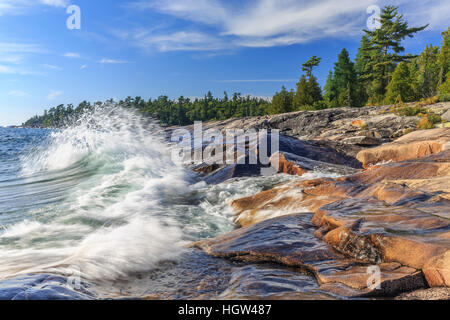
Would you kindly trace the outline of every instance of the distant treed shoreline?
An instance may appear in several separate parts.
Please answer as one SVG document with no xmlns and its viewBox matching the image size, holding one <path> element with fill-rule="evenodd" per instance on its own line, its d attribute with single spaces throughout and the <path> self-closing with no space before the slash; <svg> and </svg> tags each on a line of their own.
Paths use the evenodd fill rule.
<svg viewBox="0 0 450 320">
<path fill-rule="evenodd" d="M 320 64 L 321 58 L 314 56 L 302 65 L 303 74 L 294 90 L 287 91 L 284 86 L 273 97 L 271 102 L 266 99 L 248 96 L 243 96 L 239 93 L 234 93 L 230 98 L 225 91 L 223 98 L 216 98 L 209 91 L 204 98 L 191 99 L 183 97 L 173 100 L 164 95 L 154 100 L 145 101 L 140 97 L 126 99 L 117 103 L 121 106 L 137 108 L 143 115 L 159 119 L 163 125 L 187 125 L 197 121 L 223 120 L 228 118 L 257 116 L 283 113 L 302 110 L 316 110 L 348 106 L 357 107 L 418 101 L 434 97 L 436 101 L 450 101 L 450 28 L 443 32 L 442 47 L 427 45 L 421 55 L 402 54 L 405 50 L 401 43 L 407 37 L 412 38 L 414 34 L 425 29 L 429 25 L 417 27 L 409 27 L 407 22 L 394 6 L 386 6 L 382 11 L 380 17 L 380 28 L 373 30 L 363 30 L 364 34 L 355 61 L 351 61 L 348 51 L 343 48 L 334 67 L 329 73 L 326 84 L 322 90 L 312 70 Z M 72 105 L 60 105 L 45 111 L 43 115 L 34 117 L 23 123 L 24 127 L 61 127 L 67 125 L 70 119 L 77 119 L 85 110 L 93 108 L 102 102 L 91 103 L 84 101 L 76 107 Z"/>
</svg>

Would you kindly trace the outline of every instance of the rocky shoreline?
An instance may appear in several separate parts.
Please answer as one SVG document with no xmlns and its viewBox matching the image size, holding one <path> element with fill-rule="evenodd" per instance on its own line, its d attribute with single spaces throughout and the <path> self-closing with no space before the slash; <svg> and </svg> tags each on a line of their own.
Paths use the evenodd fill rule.
<svg viewBox="0 0 450 320">
<path fill-rule="evenodd" d="M 318 286 L 315 290 L 334 296 L 351 298 L 450 299 L 450 131 L 445 121 L 450 116 L 450 102 L 426 106 L 445 120 L 438 129 L 416 131 L 418 116 L 398 116 L 390 112 L 392 106 L 355 109 L 345 108 L 316 111 L 304 111 L 280 115 L 230 120 L 205 124 L 204 129 L 279 129 L 282 133 L 279 152 L 272 154 L 280 163 L 279 172 L 300 176 L 321 166 L 335 168 L 341 177 L 286 182 L 252 196 L 235 200 L 231 204 L 235 211 L 236 230 L 217 238 L 200 241 L 191 245 L 209 255 L 250 265 L 267 263 L 295 269 L 313 276 Z M 221 183 L 231 178 L 256 175 L 254 168 L 249 170 L 248 165 L 203 166 L 194 168 L 205 175 L 205 179 L 211 183 Z M 371 270 L 378 270 L 381 277 L 376 286 L 370 286 Z M 295 294 L 286 294 L 276 298 L 296 299 Z"/>
</svg>

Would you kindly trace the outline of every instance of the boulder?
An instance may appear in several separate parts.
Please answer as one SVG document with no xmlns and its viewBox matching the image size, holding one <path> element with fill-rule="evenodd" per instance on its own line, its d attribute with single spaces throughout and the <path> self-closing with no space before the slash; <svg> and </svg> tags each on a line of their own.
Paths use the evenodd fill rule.
<svg viewBox="0 0 450 320">
<path fill-rule="evenodd" d="M 438 129 L 415 131 L 404 136 L 391 143 L 388 143 L 378 147 L 360 151 L 356 158 L 362 163 L 365 168 L 369 166 L 384 162 L 393 161 L 400 161 L 419 158 L 446 150 L 450 148 L 450 128 L 438 128 Z"/>
<path fill-rule="evenodd" d="M 448 122 L 450 122 L 450 110 L 447 110 L 443 115 L 442 113 L 441 118 Z"/>
<path fill-rule="evenodd" d="M 314 275 L 321 291 L 333 293 L 343 296 L 394 296 L 400 293 L 425 287 L 426 283 L 423 275 L 420 271 L 413 268 L 403 267 L 397 263 L 384 263 L 376 265 L 356 263 L 337 253 L 328 245 L 314 236 L 315 228 L 311 220 L 312 214 L 306 213 L 302 214 L 295 214 L 271 219 L 243 228 L 213 239 L 209 239 L 197 242 L 193 246 L 201 249 L 211 256 L 252 263 L 275 263 L 295 268 L 300 272 L 304 272 Z M 378 286 L 373 285 L 371 276 L 373 268 L 378 270 L 380 276 Z"/>
<path fill-rule="evenodd" d="M 286 152 L 275 152 L 270 158 L 270 162 L 273 167 L 278 167 L 278 172 L 293 175 L 301 176 L 310 171 L 330 172 L 342 175 L 347 174 L 353 173 L 357 171 L 350 167 L 341 165 L 337 165 L 314 160 Z"/>
<path fill-rule="evenodd" d="M 342 142 L 346 144 L 352 144 L 362 146 L 377 146 L 383 143 L 382 142 L 381 140 L 377 138 L 368 136 L 353 136 L 355 137 L 351 137 L 343 139 Z"/>
<path fill-rule="evenodd" d="M 271 162 L 273 165 L 275 161 L 279 161 L 279 172 L 295 175 L 302 175 L 308 171 L 318 169 L 325 170 L 342 174 L 347 174 L 354 171 L 352 168 L 361 168 L 361 164 L 353 157 L 323 145 L 319 145 L 313 142 L 307 141 L 303 141 L 290 137 L 279 135 L 279 147 L 273 150 L 270 144 L 271 138 L 268 138 L 269 144 L 266 157 L 269 157 L 269 163 L 261 163 L 261 157 L 257 157 L 260 152 L 259 147 L 252 151 L 247 143 L 246 148 L 238 153 L 237 147 L 233 145 L 231 156 L 235 163 L 227 164 L 227 161 L 230 154 L 226 154 L 227 148 L 227 144 L 223 143 L 218 147 L 223 149 L 223 159 L 217 163 L 202 163 L 198 164 L 190 163 L 193 170 L 203 175 L 206 182 L 212 184 L 217 184 L 232 178 L 257 176 L 261 175 L 261 169 L 269 167 Z M 250 162 L 250 154 L 255 155 L 256 163 Z M 207 146 L 206 142 L 202 147 L 202 154 Z M 192 160 L 195 150 L 191 150 Z"/>
<path fill-rule="evenodd" d="M 313 111 L 301 111 L 283 114 L 232 119 L 203 123 L 203 130 L 216 129 L 222 132 L 228 129 L 236 130 L 263 129 L 269 130 L 277 129 L 281 132 L 282 136 L 291 137 L 302 140 L 304 145 L 307 140 L 311 148 L 320 146 L 346 157 L 345 162 L 334 157 L 329 161 L 314 158 L 310 159 L 344 165 L 349 165 L 355 168 L 361 168 L 360 162 L 354 158 L 360 151 L 366 148 L 389 142 L 398 137 L 402 136 L 406 133 L 417 129 L 417 123 L 420 118 L 415 116 L 400 116 L 390 111 L 391 106 L 372 106 L 361 108 L 337 108 Z M 450 110 L 450 101 L 423 107 L 444 117 Z M 175 127 L 164 128 L 164 132 L 168 138 Z M 300 154 L 287 150 L 280 149 L 281 152 L 287 152 L 309 158 L 307 154 Z M 193 125 L 183 127 L 192 132 Z M 317 154 L 315 151 L 308 154 Z"/>
<path fill-rule="evenodd" d="M 303 165 L 298 162 L 299 157 L 289 154 L 281 153 L 277 152 L 270 157 L 270 162 L 273 167 L 276 163 L 278 166 L 278 173 L 284 173 L 292 175 L 296 175 L 301 176 L 306 173 L 308 169 L 311 170 L 314 168 L 312 166 L 308 166 L 308 163 L 304 162 Z"/>
<path fill-rule="evenodd" d="M 232 205 L 236 210 L 236 223 L 247 226 L 263 221 L 269 217 L 291 212 L 291 210 L 310 211 L 314 213 L 312 220 L 317 229 L 314 234 L 343 255 L 361 263 L 398 263 L 412 268 L 421 270 L 429 286 L 448 286 L 450 279 L 450 227 L 449 212 L 450 150 L 426 157 L 382 165 L 351 175 L 335 179 L 325 178 L 306 181 L 292 181 L 250 197 L 234 200 Z"/>
<path fill-rule="evenodd" d="M 450 289 L 448 288 L 430 288 L 426 289 L 421 289 L 406 293 L 404 293 L 400 295 L 395 298 L 397 300 L 450 300 Z"/>
</svg>

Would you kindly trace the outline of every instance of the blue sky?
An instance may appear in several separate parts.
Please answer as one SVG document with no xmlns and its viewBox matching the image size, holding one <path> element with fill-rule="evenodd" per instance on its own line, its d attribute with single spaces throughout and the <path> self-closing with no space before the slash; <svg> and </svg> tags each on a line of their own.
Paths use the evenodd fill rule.
<svg viewBox="0 0 450 320">
<path fill-rule="evenodd" d="M 222 95 L 224 91 L 261 96 L 271 96 L 284 85 L 292 89 L 301 74 L 300 65 L 312 55 L 322 56 L 322 63 L 315 72 L 322 86 L 342 47 L 346 47 L 354 58 L 368 18 L 367 8 L 372 5 L 383 6 L 389 2 L 372 0 L 343 1 L 327 0 L 310 1 L 298 0 L 34 0 L 0 0 L 0 125 L 20 124 L 31 116 L 62 103 L 78 103 L 83 100 L 96 101 L 110 98 L 121 99 L 129 95 L 155 98 L 163 94 L 175 99 L 181 95 L 189 97 L 203 96 L 209 89 L 216 95 Z M 447 0 L 401 1 L 389 1 L 399 6 L 401 11 L 413 26 L 431 23 L 429 28 L 414 38 L 404 41 L 407 52 L 418 53 L 429 43 L 440 45 L 442 31 L 447 28 L 450 9 Z M 65 10 L 71 4 L 81 8 L 81 30 L 69 30 L 65 24 L 70 15 Z"/>
</svg>

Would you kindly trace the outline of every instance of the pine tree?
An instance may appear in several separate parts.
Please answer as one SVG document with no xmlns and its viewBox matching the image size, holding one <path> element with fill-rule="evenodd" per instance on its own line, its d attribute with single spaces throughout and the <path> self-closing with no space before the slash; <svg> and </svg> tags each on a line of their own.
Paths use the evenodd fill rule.
<svg viewBox="0 0 450 320">
<path fill-rule="evenodd" d="M 364 75 L 362 74 L 368 73 L 368 66 L 369 68 L 372 53 L 370 40 L 369 39 L 367 35 L 363 35 L 360 44 L 355 60 L 355 69 L 358 75 L 359 76 Z"/>
<path fill-rule="evenodd" d="M 322 59 L 314 55 L 306 62 L 302 65 L 302 71 L 305 71 L 307 77 L 311 77 L 312 75 L 313 68 L 319 65 Z"/>
<path fill-rule="evenodd" d="M 308 80 L 308 84 L 307 89 L 308 87 L 309 96 L 311 97 L 311 101 L 312 101 L 311 105 L 313 105 L 318 102 L 322 100 L 323 100 L 322 91 L 322 90 L 315 76 L 311 75 Z"/>
<path fill-rule="evenodd" d="M 297 84 L 297 89 L 294 98 L 293 102 L 294 106 L 295 109 L 299 109 L 299 107 L 307 105 L 312 105 L 313 102 L 308 93 L 308 82 L 305 75 L 302 75 L 302 76 Z"/>
<path fill-rule="evenodd" d="M 396 68 L 393 74 L 392 79 L 387 88 L 387 91 L 385 99 L 385 104 L 392 104 L 398 102 L 399 100 L 403 102 L 409 102 L 414 100 L 414 90 L 411 84 L 410 73 L 407 62 L 401 62 Z"/>
<path fill-rule="evenodd" d="M 407 37 L 412 38 L 414 34 L 425 29 L 428 25 L 415 28 L 409 28 L 408 23 L 398 11 L 398 7 L 394 6 L 385 6 L 381 12 L 380 21 L 381 27 L 373 31 L 363 30 L 366 34 L 370 42 L 372 54 L 371 59 L 367 67 L 368 71 L 364 75 L 365 79 L 370 80 L 371 84 L 369 88 L 369 102 L 376 103 L 382 102 L 384 96 L 394 70 L 395 70 L 397 63 L 414 58 L 414 56 L 400 54 L 405 50 L 400 43 Z"/>
<path fill-rule="evenodd" d="M 446 81 L 446 76 L 449 71 L 450 73 L 450 26 L 447 30 L 442 33 L 443 37 L 443 40 L 438 59 L 439 71 L 439 73 L 438 86 L 442 85 L 442 83 Z"/>
<path fill-rule="evenodd" d="M 416 101 L 420 99 L 420 94 L 421 90 L 420 89 L 419 78 L 418 73 L 419 75 L 419 68 L 418 57 L 412 59 L 410 63 L 408 65 L 410 79 L 414 94 L 414 99 L 412 100 Z"/>
<path fill-rule="evenodd" d="M 439 91 L 441 95 L 450 95 L 450 71 L 449 71 L 446 76 L 446 81 L 439 87 Z"/>
<path fill-rule="evenodd" d="M 333 75 L 327 88 L 326 95 L 332 107 L 347 106 L 354 106 L 356 101 L 357 85 L 357 76 L 354 64 L 350 59 L 348 51 L 344 48 L 338 56 L 338 61 L 335 65 Z"/>
<path fill-rule="evenodd" d="M 305 75 L 302 76 L 297 84 L 297 90 L 294 97 L 293 103 L 296 110 L 298 110 L 305 106 L 312 106 L 316 103 L 322 100 L 322 94 L 320 86 L 316 78 L 312 75 L 307 79 Z"/>
<path fill-rule="evenodd" d="M 304 106 L 312 106 L 322 100 L 322 91 L 318 82 L 316 78 L 312 72 L 314 67 L 318 66 L 321 60 L 322 59 L 315 56 L 312 56 L 307 62 L 302 65 L 302 71 L 306 71 L 306 76 L 302 74 L 302 76 L 297 84 L 297 90 L 294 97 L 293 103 L 295 109 L 299 109 Z"/>
<path fill-rule="evenodd" d="M 418 93 L 420 98 L 426 98 L 431 97 L 436 95 L 438 90 L 439 75 L 440 69 L 438 61 L 439 48 L 431 45 L 427 45 L 425 49 L 419 56 L 417 61 L 419 68 L 416 77 Z"/>
<path fill-rule="evenodd" d="M 340 107 L 341 106 L 354 106 L 354 97 L 353 99 L 354 91 L 350 83 L 348 83 L 346 88 L 340 93 L 338 99 Z"/>
<path fill-rule="evenodd" d="M 371 45 L 368 36 L 364 35 L 363 34 L 360 44 L 355 60 L 355 70 L 358 78 L 357 95 L 357 102 L 358 106 L 362 106 L 366 104 L 368 99 L 368 89 L 370 80 L 368 76 L 371 74 L 370 63 L 374 54 L 373 50 L 371 50 Z"/>
<path fill-rule="evenodd" d="M 292 90 L 288 92 L 284 86 L 283 86 L 280 92 L 277 92 L 274 96 L 272 100 L 272 103 L 268 110 L 269 115 L 270 114 L 276 114 L 285 113 L 293 111 L 293 103 L 294 91 Z"/>
<path fill-rule="evenodd" d="M 330 69 L 328 76 L 327 77 L 326 83 L 324 87 L 324 99 L 328 106 L 331 107 L 331 102 L 334 96 L 335 96 L 333 84 L 333 73 Z"/>
</svg>

